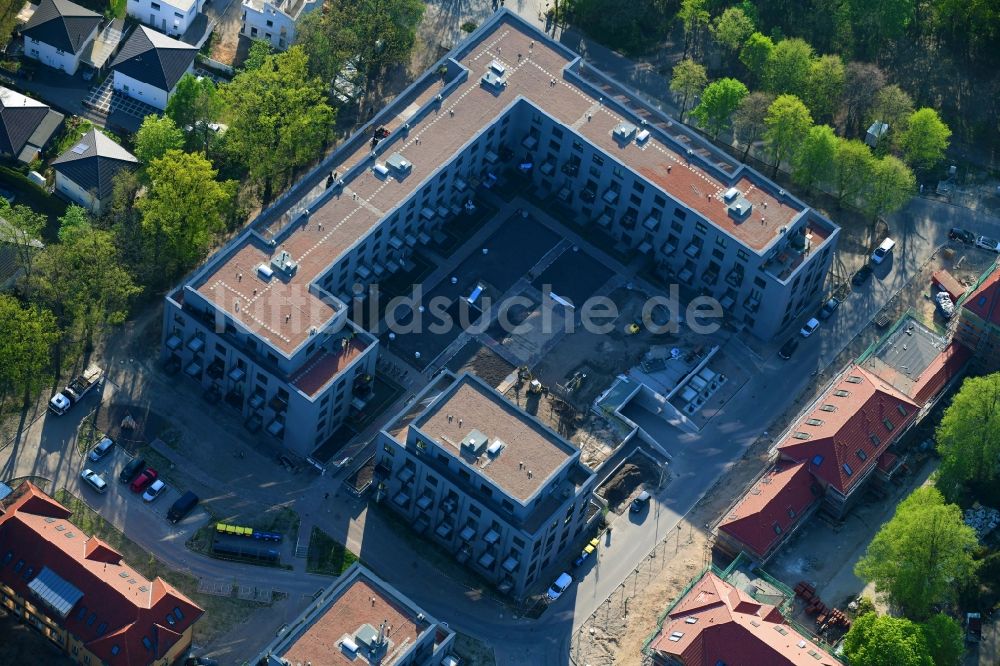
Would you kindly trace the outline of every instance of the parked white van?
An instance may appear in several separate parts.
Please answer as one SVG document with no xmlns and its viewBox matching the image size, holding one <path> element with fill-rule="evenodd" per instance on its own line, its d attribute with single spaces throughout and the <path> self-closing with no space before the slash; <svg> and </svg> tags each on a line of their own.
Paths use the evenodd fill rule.
<svg viewBox="0 0 1000 666">
<path fill-rule="evenodd" d="M 871 259 L 874 264 L 880 264 L 892 250 L 895 245 L 895 240 L 886 237 L 873 253 Z"/>
</svg>

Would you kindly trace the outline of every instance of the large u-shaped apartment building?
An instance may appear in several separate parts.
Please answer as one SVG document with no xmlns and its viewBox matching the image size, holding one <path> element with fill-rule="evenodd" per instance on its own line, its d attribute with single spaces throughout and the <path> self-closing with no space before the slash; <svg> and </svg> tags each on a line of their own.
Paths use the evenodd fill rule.
<svg viewBox="0 0 1000 666">
<path fill-rule="evenodd" d="M 347 319 L 357 285 L 368 286 L 390 275 L 449 218 L 459 215 L 477 190 L 507 172 L 522 173 L 536 194 L 583 226 L 594 225 L 614 244 L 647 256 L 659 276 L 716 297 L 731 323 L 764 340 L 789 327 L 804 309 L 818 303 L 840 228 L 754 170 L 736 162 L 509 11 L 503 9 L 435 65 L 168 296 L 164 315 L 163 358 L 243 412 L 249 423 L 262 427 L 292 451 L 306 455 L 334 432 L 353 409 L 361 410 L 371 393 L 379 340 Z M 373 145 L 375 127 L 383 138 Z"/>
</svg>

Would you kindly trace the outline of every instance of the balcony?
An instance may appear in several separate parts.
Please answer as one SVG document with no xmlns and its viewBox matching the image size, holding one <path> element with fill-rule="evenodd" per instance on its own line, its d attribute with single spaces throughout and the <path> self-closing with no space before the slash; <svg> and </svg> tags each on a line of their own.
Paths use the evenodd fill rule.
<svg viewBox="0 0 1000 666">
<path fill-rule="evenodd" d="M 659 225 L 660 220 L 655 217 L 650 216 L 644 221 L 643 225 L 646 230 L 653 232 L 655 232 Z"/>
<path fill-rule="evenodd" d="M 243 380 L 246 376 L 246 372 L 241 368 L 237 366 L 230 370 L 228 374 L 229 379 L 234 382 L 237 383 Z"/>
<path fill-rule="evenodd" d="M 472 553 L 472 549 L 467 545 L 463 545 L 456 554 L 456 559 L 459 563 L 464 564 L 471 557 Z"/>
<path fill-rule="evenodd" d="M 568 162 L 561 167 L 561 171 L 566 175 L 572 178 L 576 177 L 579 172 L 579 162 Z"/>
<path fill-rule="evenodd" d="M 491 570 L 496 561 L 496 559 L 491 553 L 487 552 L 483 553 L 477 561 L 477 564 L 484 569 Z"/>
<path fill-rule="evenodd" d="M 626 230 L 631 230 L 635 228 L 637 221 L 635 216 L 630 214 L 625 214 L 621 219 L 621 223 L 622 227 Z"/>
<path fill-rule="evenodd" d="M 467 525 L 460 533 L 459 536 L 461 540 L 467 543 L 471 541 L 476 535 L 476 531 L 471 525 Z"/>
<path fill-rule="evenodd" d="M 610 188 L 604 192 L 602 196 L 603 201 L 610 205 L 613 205 L 617 202 L 619 194 L 616 190 Z"/>
<path fill-rule="evenodd" d="M 506 572 L 513 573 L 517 569 L 519 565 L 519 561 L 514 557 L 510 556 L 503 562 L 502 567 Z"/>
<path fill-rule="evenodd" d="M 496 544 L 500 537 L 500 534 L 492 528 L 483 536 L 483 539 L 487 544 L 492 545 Z"/>
<path fill-rule="evenodd" d="M 587 189 L 582 192 L 580 196 L 581 200 L 588 204 L 592 204 L 596 199 L 596 191 L 592 189 Z"/>
<path fill-rule="evenodd" d="M 416 532 L 421 534 L 426 531 L 430 524 L 429 519 L 425 516 L 421 515 L 414 523 L 413 528 Z"/>
<path fill-rule="evenodd" d="M 691 243 L 685 248 L 684 252 L 689 258 L 695 259 L 699 257 L 702 250 L 702 246 L 696 243 Z"/>
<path fill-rule="evenodd" d="M 407 508 L 409 504 L 410 500 L 409 495 L 405 492 L 401 490 L 400 492 L 396 494 L 393 498 L 393 502 L 401 508 Z"/>
<path fill-rule="evenodd" d="M 276 438 L 280 439 L 285 431 L 284 423 L 275 418 L 268 426 L 267 429 L 268 434 Z"/>
<path fill-rule="evenodd" d="M 744 271 L 735 267 L 727 274 L 725 281 L 733 287 L 738 288 L 740 287 L 744 279 Z"/>
<path fill-rule="evenodd" d="M 750 314 L 755 313 L 759 310 L 760 304 L 759 298 L 755 298 L 749 295 L 744 301 L 744 307 Z"/>
<path fill-rule="evenodd" d="M 708 268 L 702 275 L 702 281 L 707 285 L 712 286 L 716 284 L 718 280 L 719 274 L 717 269 Z"/>
<path fill-rule="evenodd" d="M 434 533 L 442 539 L 449 539 L 453 531 L 453 527 L 450 523 L 445 521 L 438 525 Z"/>
<path fill-rule="evenodd" d="M 401 484 L 405 484 L 412 480 L 414 476 L 414 470 L 412 467 L 404 466 L 397 477 Z"/>
<path fill-rule="evenodd" d="M 196 335 L 190 340 L 187 345 L 188 349 L 195 353 L 197 353 L 204 349 L 205 344 L 204 339 Z"/>
<path fill-rule="evenodd" d="M 249 401 L 249 404 L 252 409 L 257 410 L 263 406 L 265 402 L 265 397 L 263 393 L 257 392 L 252 395 Z"/>
<path fill-rule="evenodd" d="M 209 377 L 215 380 L 219 380 L 224 376 L 225 368 L 224 362 L 220 359 L 217 358 L 209 365 L 206 371 Z"/>
<path fill-rule="evenodd" d="M 178 350 L 182 344 L 182 339 L 178 334 L 173 334 L 165 341 L 165 346 L 172 351 Z"/>
<path fill-rule="evenodd" d="M 417 501 L 416 503 L 418 510 L 425 511 L 432 506 L 433 502 L 433 497 L 424 493 Z"/>
</svg>

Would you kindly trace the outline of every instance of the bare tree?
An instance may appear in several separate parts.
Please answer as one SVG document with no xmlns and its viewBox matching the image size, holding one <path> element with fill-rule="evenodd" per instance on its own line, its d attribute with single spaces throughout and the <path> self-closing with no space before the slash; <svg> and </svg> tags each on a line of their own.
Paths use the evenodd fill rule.
<svg viewBox="0 0 1000 666">
<path fill-rule="evenodd" d="M 739 143 L 745 147 L 741 160 L 745 161 L 754 142 L 761 138 L 766 129 L 765 120 L 769 108 L 775 99 L 775 95 L 765 92 L 757 92 L 752 93 L 743 99 L 732 118 L 732 124 L 734 132 L 734 136 Z"/>
<path fill-rule="evenodd" d="M 885 73 L 875 64 L 854 61 L 847 64 L 845 71 L 845 78 L 843 98 L 843 106 L 845 113 L 845 130 L 848 135 L 856 135 L 862 130 L 861 126 L 866 120 L 880 90 L 885 87 L 887 82 Z"/>
</svg>

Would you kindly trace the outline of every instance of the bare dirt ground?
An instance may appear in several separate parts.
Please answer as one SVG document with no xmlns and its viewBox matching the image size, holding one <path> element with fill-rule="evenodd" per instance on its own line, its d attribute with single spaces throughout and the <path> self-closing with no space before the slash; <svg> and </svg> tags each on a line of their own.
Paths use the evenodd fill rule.
<svg viewBox="0 0 1000 666">
<path fill-rule="evenodd" d="M 448 369 L 457 374 L 464 372 L 469 372 L 481 378 L 495 388 L 499 386 L 516 367 L 485 346 L 480 345 L 475 340 L 471 340 L 452 357 L 446 365 Z"/>
<path fill-rule="evenodd" d="M 213 29 L 214 34 L 209 57 L 224 64 L 235 65 L 239 44 L 240 31 L 242 26 L 242 4 L 236 0 L 212 0 L 205 10 L 211 20 L 218 20 Z"/>
<path fill-rule="evenodd" d="M 659 486 L 661 482 L 665 483 L 667 479 L 661 478 L 662 466 L 656 464 L 649 456 L 638 450 L 604 483 L 594 492 L 604 498 L 608 503 L 610 511 L 619 514 L 623 513 L 629 506 L 632 499 L 643 489 L 653 490 Z"/>
</svg>

